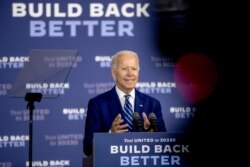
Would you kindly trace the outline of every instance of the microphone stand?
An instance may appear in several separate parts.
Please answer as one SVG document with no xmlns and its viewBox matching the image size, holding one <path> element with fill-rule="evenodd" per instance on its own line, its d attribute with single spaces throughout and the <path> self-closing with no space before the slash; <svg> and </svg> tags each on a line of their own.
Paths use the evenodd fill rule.
<svg viewBox="0 0 250 167">
<path fill-rule="evenodd" d="M 40 93 L 26 93 L 25 98 L 25 99 L 28 103 L 26 107 L 27 107 L 28 110 L 29 108 L 29 167 L 32 167 L 32 151 L 33 135 L 33 112 L 35 108 L 34 103 L 35 101 L 40 102 L 42 97 L 42 94 Z"/>
</svg>

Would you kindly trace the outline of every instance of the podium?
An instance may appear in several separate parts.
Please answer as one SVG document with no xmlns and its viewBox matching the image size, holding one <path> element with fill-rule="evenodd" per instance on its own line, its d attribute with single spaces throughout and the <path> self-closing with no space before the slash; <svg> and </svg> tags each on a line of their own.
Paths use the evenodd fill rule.
<svg viewBox="0 0 250 167">
<path fill-rule="evenodd" d="M 161 167 L 159 166 L 185 167 L 189 166 L 189 161 L 191 153 L 191 146 L 188 138 L 185 133 L 154 132 L 134 132 L 130 133 L 94 133 L 93 154 L 93 167 L 113 167 L 128 166 L 126 167 L 134 166 Z"/>
</svg>

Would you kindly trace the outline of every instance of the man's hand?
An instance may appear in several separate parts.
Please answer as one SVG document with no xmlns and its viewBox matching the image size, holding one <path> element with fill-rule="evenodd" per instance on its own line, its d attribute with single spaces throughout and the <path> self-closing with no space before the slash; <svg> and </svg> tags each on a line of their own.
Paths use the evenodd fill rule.
<svg viewBox="0 0 250 167">
<path fill-rule="evenodd" d="M 150 127 L 150 122 L 145 112 L 143 112 L 142 115 L 144 122 L 144 127 L 145 131 L 153 132 L 153 129 L 149 129 Z"/>
<path fill-rule="evenodd" d="M 118 133 L 127 132 L 128 130 L 128 125 L 126 124 L 122 124 L 124 121 L 121 116 L 121 114 L 118 114 L 116 118 L 114 120 L 112 124 L 111 131 L 112 132 Z"/>
</svg>

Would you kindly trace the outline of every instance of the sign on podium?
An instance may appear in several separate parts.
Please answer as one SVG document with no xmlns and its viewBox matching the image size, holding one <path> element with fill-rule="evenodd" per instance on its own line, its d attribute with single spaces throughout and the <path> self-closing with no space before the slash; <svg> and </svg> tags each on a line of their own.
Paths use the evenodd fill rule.
<svg viewBox="0 0 250 167">
<path fill-rule="evenodd" d="M 94 138 L 93 167 L 121 167 L 138 166 L 157 167 L 162 166 L 183 167 L 187 167 L 189 162 L 188 163 L 191 152 L 191 147 L 188 141 L 188 139 L 185 133 L 179 133 L 157 132 L 135 132 L 131 133 L 94 133 Z"/>
</svg>

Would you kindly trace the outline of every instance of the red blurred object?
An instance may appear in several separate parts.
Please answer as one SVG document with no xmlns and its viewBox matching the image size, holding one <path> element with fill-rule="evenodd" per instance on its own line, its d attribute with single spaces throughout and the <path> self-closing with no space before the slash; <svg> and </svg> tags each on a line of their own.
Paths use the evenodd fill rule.
<svg viewBox="0 0 250 167">
<path fill-rule="evenodd" d="M 204 55 L 200 53 L 187 53 L 182 56 L 176 63 L 174 74 L 174 78 L 177 86 L 177 89 L 181 95 L 182 96 L 189 102 L 194 103 L 200 102 L 202 100 L 208 97 L 213 91 L 216 85 L 218 75 L 214 64 L 209 58 Z"/>
</svg>

